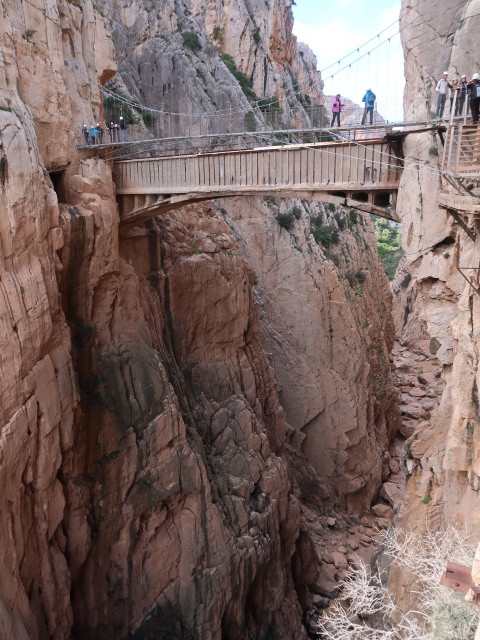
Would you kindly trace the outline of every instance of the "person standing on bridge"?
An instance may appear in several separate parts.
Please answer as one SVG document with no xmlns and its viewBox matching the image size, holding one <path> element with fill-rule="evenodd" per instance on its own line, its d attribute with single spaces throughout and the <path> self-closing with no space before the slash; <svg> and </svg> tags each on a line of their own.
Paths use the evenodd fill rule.
<svg viewBox="0 0 480 640">
<path fill-rule="evenodd" d="M 340 119 L 340 114 L 342 109 L 345 105 L 341 103 L 341 98 L 340 94 L 337 94 L 333 101 L 332 110 L 333 116 L 332 120 L 331 127 L 333 127 L 335 123 L 336 118 L 337 120 L 339 128 L 341 126 Z"/>
<path fill-rule="evenodd" d="M 90 145 L 89 138 L 89 130 L 85 123 L 82 128 L 82 132 L 85 146 L 89 146 Z"/>
<path fill-rule="evenodd" d="M 126 125 L 123 116 L 120 116 L 119 121 L 120 130 L 121 134 L 121 138 L 123 142 L 126 142 Z"/>
<path fill-rule="evenodd" d="M 479 113 L 480 107 L 480 77 L 478 73 L 472 75 L 472 80 L 468 84 L 468 88 L 470 100 L 470 104 L 472 116 L 472 120 L 473 124 L 478 124 Z"/>
<path fill-rule="evenodd" d="M 437 99 L 436 118 L 442 118 L 443 116 L 447 96 L 451 87 L 450 83 L 448 81 L 448 72 L 444 71 L 442 78 L 438 82 L 436 88 L 437 93 L 439 94 Z"/>
<path fill-rule="evenodd" d="M 467 79 L 466 75 L 462 75 L 458 87 L 458 94 L 456 104 L 455 112 L 455 116 L 461 116 L 463 113 L 464 106 L 467 93 Z"/>
<path fill-rule="evenodd" d="M 365 108 L 362 120 L 362 125 L 365 125 L 368 113 L 370 113 L 370 125 L 373 125 L 373 113 L 375 104 L 376 96 L 371 89 L 367 89 L 367 90 L 362 100 L 365 104 Z"/>
</svg>

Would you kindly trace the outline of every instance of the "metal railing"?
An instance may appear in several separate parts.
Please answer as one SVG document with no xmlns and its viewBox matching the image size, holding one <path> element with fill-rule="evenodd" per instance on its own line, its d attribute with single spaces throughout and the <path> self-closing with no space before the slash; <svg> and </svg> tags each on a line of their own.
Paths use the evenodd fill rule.
<svg viewBox="0 0 480 640">
<path fill-rule="evenodd" d="M 444 151 L 442 161 L 442 171 L 447 171 L 457 176 L 461 176 L 476 175 L 480 173 L 480 126 L 460 123 L 459 124 L 453 123 L 448 126 L 445 140 Z"/>
</svg>

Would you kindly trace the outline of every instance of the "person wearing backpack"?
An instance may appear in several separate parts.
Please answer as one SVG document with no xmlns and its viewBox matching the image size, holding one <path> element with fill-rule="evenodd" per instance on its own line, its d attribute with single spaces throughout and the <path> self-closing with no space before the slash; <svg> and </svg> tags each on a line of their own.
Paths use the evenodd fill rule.
<svg viewBox="0 0 480 640">
<path fill-rule="evenodd" d="M 370 113 L 370 125 L 373 125 L 373 113 L 375 104 L 376 96 L 371 89 L 368 89 L 365 94 L 361 101 L 365 103 L 365 108 L 362 120 L 362 125 L 366 124 L 367 114 Z"/>
<path fill-rule="evenodd" d="M 335 123 L 336 118 L 337 120 L 339 128 L 340 126 L 340 114 L 342 109 L 345 105 L 341 103 L 341 98 L 340 94 L 337 94 L 333 101 L 332 110 L 333 116 L 332 120 L 331 127 L 333 127 Z"/>
<path fill-rule="evenodd" d="M 473 124 L 478 124 L 479 111 L 480 105 L 480 77 L 478 73 L 474 73 L 471 80 L 468 84 L 468 88 L 470 100 L 470 104 L 472 116 L 472 120 Z"/>
</svg>

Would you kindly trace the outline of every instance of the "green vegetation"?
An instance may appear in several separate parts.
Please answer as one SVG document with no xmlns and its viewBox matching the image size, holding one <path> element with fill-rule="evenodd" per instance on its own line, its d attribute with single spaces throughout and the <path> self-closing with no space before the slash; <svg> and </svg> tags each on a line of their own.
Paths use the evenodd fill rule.
<svg viewBox="0 0 480 640">
<path fill-rule="evenodd" d="M 389 280 L 393 280 L 399 262 L 403 254 L 401 247 L 401 234 L 399 228 L 392 226 L 389 221 L 382 218 L 378 218 L 374 216 L 374 221 L 375 235 L 377 242 L 377 247 L 378 253 L 383 265 L 386 274 Z"/>
<path fill-rule="evenodd" d="M 322 245 L 325 249 L 329 249 L 333 245 L 339 244 L 340 236 L 339 230 L 336 226 L 331 224 L 327 225 L 323 225 L 323 216 L 319 215 L 311 218 L 311 232 L 317 244 Z"/>
<path fill-rule="evenodd" d="M 221 28 L 218 26 L 216 26 L 213 30 L 213 35 L 214 39 L 220 43 L 223 43 L 223 37 L 221 32 Z"/>
<path fill-rule="evenodd" d="M 277 214 L 276 219 L 280 226 L 288 231 L 293 227 L 295 219 L 295 214 L 291 211 L 290 212 L 280 213 Z"/>
<path fill-rule="evenodd" d="M 123 115 L 126 124 L 137 124 L 139 120 L 131 107 L 127 104 L 119 101 L 116 97 L 127 99 L 127 97 L 119 93 L 114 96 L 110 96 L 104 97 L 104 120 L 108 123 L 113 122 L 117 122 L 120 115 Z"/>
<path fill-rule="evenodd" d="M 366 274 L 365 272 L 361 270 L 357 270 L 356 272 L 347 272 L 346 276 L 345 276 L 351 287 L 354 288 L 356 284 L 362 284 L 365 282 L 366 278 Z"/>
<path fill-rule="evenodd" d="M 260 43 L 261 39 L 260 33 L 260 29 L 257 27 L 253 33 L 253 37 L 252 35 L 254 41 L 257 45 Z"/>
<path fill-rule="evenodd" d="M 429 496 L 427 496 L 421 501 L 425 504 L 429 504 L 429 502 L 430 502 L 432 498 Z"/>
<path fill-rule="evenodd" d="M 337 225 L 340 231 L 344 230 L 347 224 L 347 220 L 344 218 L 340 212 L 335 212 L 334 215 Z"/>
<path fill-rule="evenodd" d="M 156 118 L 154 114 L 152 112 L 148 111 L 142 111 L 142 117 L 144 124 L 148 127 L 152 127 L 154 126 L 156 122 Z"/>
<path fill-rule="evenodd" d="M 253 89 L 253 84 L 251 79 L 246 76 L 243 72 L 239 71 L 234 60 L 232 56 L 226 53 L 221 54 L 221 58 L 229 70 L 239 83 L 242 90 L 246 96 L 250 100 L 256 100 L 256 95 Z"/>
<path fill-rule="evenodd" d="M 291 212 L 290 212 L 297 220 L 301 218 L 302 212 L 301 208 L 300 207 L 295 205 L 291 210 Z"/>
<path fill-rule="evenodd" d="M 11 107 L 4 107 L 0 106 L 0 111 L 12 112 L 12 111 Z"/>
<path fill-rule="evenodd" d="M 255 115 L 253 111 L 248 111 L 244 116 L 244 122 L 245 130 L 249 132 L 253 132 L 257 131 L 257 125 Z"/>
<path fill-rule="evenodd" d="M 193 32 L 188 31 L 184 32 L 180 32 L 183 40 L 183 45 L 188 48 L 195 52 L 202 49 L 201 43 L 197 34 Z"/>
</svg>

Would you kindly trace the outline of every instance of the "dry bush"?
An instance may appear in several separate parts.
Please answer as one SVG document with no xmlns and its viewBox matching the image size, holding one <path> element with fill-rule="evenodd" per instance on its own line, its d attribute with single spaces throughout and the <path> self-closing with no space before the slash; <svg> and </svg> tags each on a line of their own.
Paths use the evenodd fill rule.
<svg viewBox="0 0 480 640">
<path fill-rule="evenodd" d="M 439 581 L 448 560 L 468 566 L 472 565 L 475 548 L 453 528 L 441 533 L 428 533 L 423 535 L 401 532 L 392 528 L 387 533 L 383 542 L 384 553 L 391 557 L 394 564 L 415 577 L 413 589 L 417 608 L 403 613 L 396 604 L 394 596 L 383 583 L 382 576 L 371 573 L 369 568 L 361 561 L 349 573 L 341 586 L 343 601 L 337 600 L 332 606 L 328 615 L 320 625 L 322 638 L 326 640 L 473 640 L 478 620 L 478 613 L 475 607 L 465 601 L 464 596 L 440 585 Z M 375 626 L 382 628 L 372 628 L 370 620 L 376 620 Z"/>
</svg>

